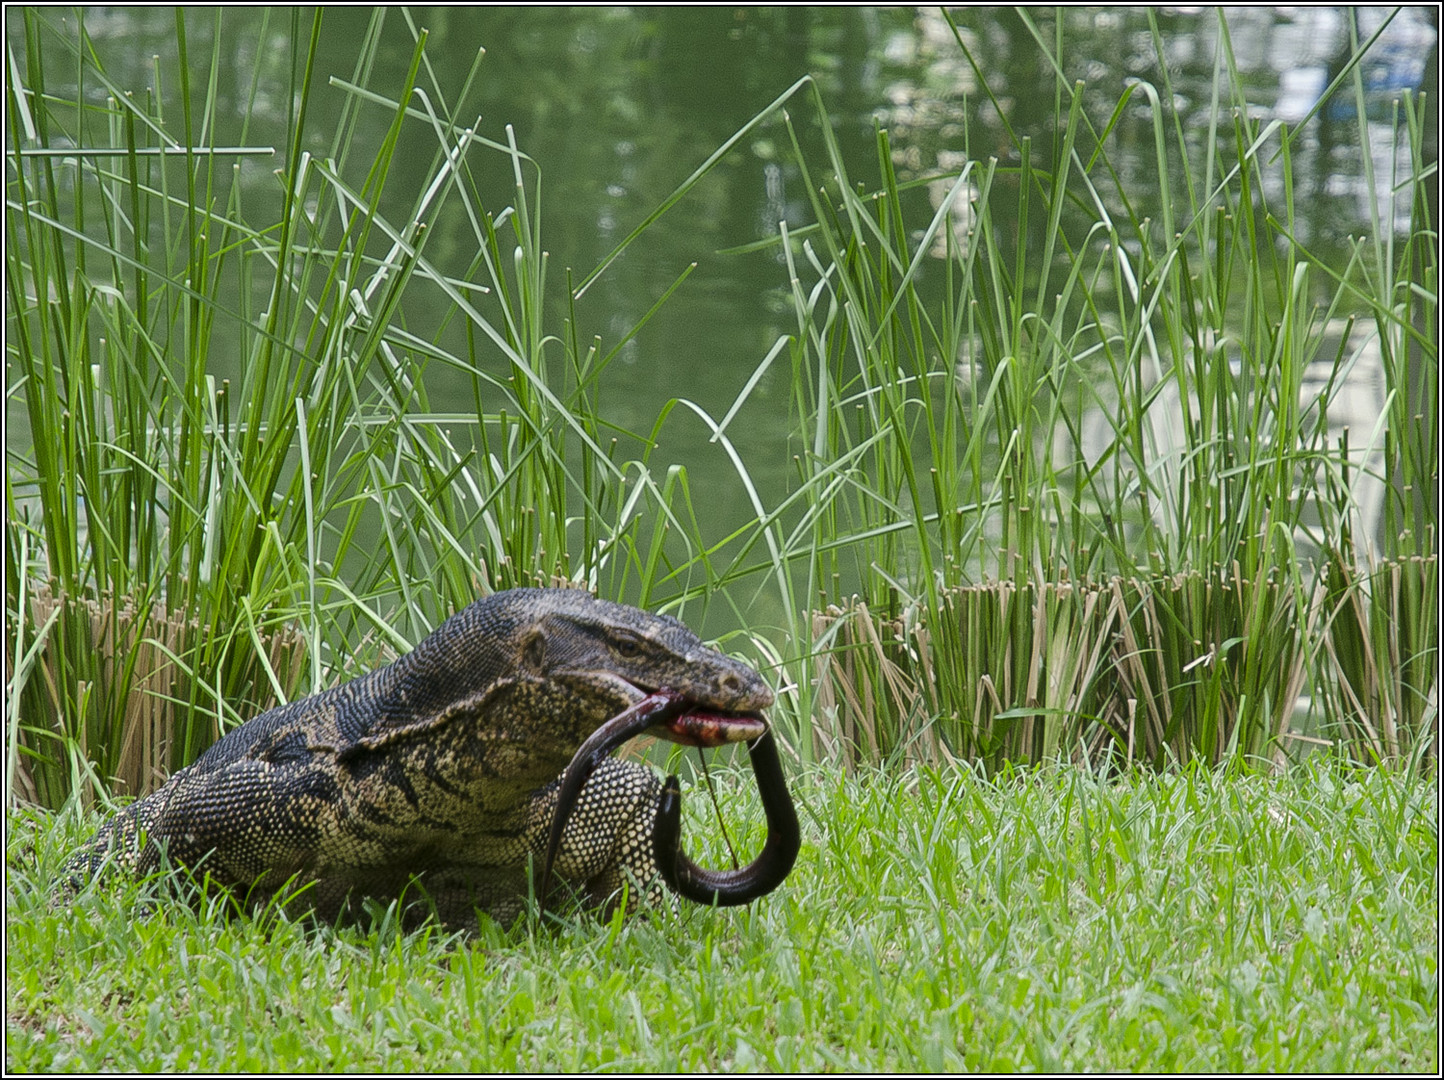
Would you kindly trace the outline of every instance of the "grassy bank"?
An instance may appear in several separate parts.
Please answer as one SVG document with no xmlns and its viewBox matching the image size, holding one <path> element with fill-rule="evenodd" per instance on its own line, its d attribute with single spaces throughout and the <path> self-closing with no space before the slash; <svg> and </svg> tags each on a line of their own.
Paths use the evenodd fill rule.
<svg viewBox="0 0 1444 1080">
<path fill-rule="evenodd" d="M 283 921 L 222 918 L 172 903 L 136 918 L 142 888 L 114 882 L 57 911 L 27 884 L 57 864 L 78 834 L 32 818 L 12 830 L 7 904 L 8 1068 L 17 1071 L 188 1069 L 548 1070 L 843 1069 L 870 1071 L 1436 1071 L 1438 798 L 1432 783 L 1389 771 L 1310 766 L 1274 778 L 1200 770 L 1113 783 L 1076 769 L 989 781 L 970 770 L 841 778 L 816 768 L 799 777 L 805 847 L 787 887 L 745 910 L 714 912 L 693 908 L 627 924 L 567 923 L 556 933 L 496 932 L 465 946 L 389 928 L 318 930 Z M 730 822 L 756 817 L 749 785 L 733 772 L 723 776 L 723 810 Z M 722 857 L 694 827 L 704 858 Z"/>
</svg>

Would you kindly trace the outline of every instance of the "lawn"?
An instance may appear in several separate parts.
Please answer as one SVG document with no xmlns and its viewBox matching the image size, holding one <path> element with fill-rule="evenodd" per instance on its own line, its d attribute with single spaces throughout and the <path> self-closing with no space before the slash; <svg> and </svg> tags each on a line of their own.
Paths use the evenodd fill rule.
<svg viewBox="0 0 1444 1080">
<path fill-rule="evenodd" d="M 1108 780 L 1070 766 L 985 779 L 967 768 L 899 777 L 873 772 L 846 778 L 814 766 L 797 781 L 805 841 L 796 872 L 779 891 L 745 909 L 709 911 L 691 906 L 628 922 L 576 917 L 551 930 L 528 922 L 459 939 L 426 929 L 404 936 L 381 916 L 367 928 L 312 926 L 273 915 L 224 918 L 214 898 L 195 908 L 145 886 L 113 881 L 57 904 L 46 893 L 59 861 L 90 824 L 69 817 L 56 829 L 43 817 L 15 819 L 7 853 L 7 1070 L 545 1070 L 1176 1071 L 1437 1071 L 1438 809 L 1435 784 L 1406 774 L 1317 763 L 1275 777 L 1200 770 Z M 740 773 L 723 775 L 723 810 L 729 823 L 760 817 Z M 722 856 L 695 822 L 689 841 L 715 864 Z"/>
</svg>

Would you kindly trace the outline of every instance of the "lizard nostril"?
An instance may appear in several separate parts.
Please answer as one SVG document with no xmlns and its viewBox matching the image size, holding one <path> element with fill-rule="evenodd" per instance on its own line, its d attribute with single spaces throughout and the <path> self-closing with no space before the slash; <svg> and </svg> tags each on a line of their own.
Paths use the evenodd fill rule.
<svg viewBox="0 0 1444 1080">
<path fill-rule="evenodd" d="M 738 701 L 739 705 L 744 698 L 748 708 L 768 707 L 773 702 L 773 694 L 765 684 L 760 684 L 755 676 L 745 676 L 735 671 L 727 671 L 718 678 L 718 690 L 721 695 Z"/>
<path fill-rule="evenodd" d="M 719 681 L 721 690 L 724 694 L 735 697 L 743 694 L 745 690 L 744 681 L 735 673 L 729 672 L 722 675 Z"/>
</svg>

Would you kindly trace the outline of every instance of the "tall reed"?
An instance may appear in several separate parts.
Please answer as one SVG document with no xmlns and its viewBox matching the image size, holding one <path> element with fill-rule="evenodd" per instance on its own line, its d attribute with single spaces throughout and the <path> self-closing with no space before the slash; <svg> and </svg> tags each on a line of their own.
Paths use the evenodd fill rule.
<svg viewBox="0 0 1444 1080">
<path fill-rule="evenodd" d="M 453 103 L 426 64 L 427 35 L 403 15 L 414 47 L 404 84 L 378 92 L 366 86 L 388 14 L 373 12 L 350 78 L 331 80 L 346 98 L 326 156 L 309 154 L 322 11 L 264 15 L 289 21 L 288 146 L 221 146 L 220 54 L 227 14 L 217 10 L 197 35 L 186 9 L 174 13 L 180 86 L 155 64 L 143 95 L 129 95 L 112 79 L 79 14 L 73 26 L 26 9 L 24 64 L 7 65 L 6 106 L 14 140 L 7 200 L 7 340 L 34 447 L 10 441 L 7 476 L 8 790 L 53 806 L 117 780 L 139 795 L 238 720 L 403 650 L 480 591 L 553 580 L 592 586 L 649 603 L 684 599 L 706 567 L 683 472 L 654 479 L 645 432 L 634 439 L 598 414 L 596 387 L 621 344 L 583 337 L 575 319 L 560 333 L 542 237 L 541 174 L 508 129 L 505 143 L 481 138 L 463 112 L 479 54 Z M 447 276 L 426 257 L 435 236 L 461 233 L 477 252 L 465 277 Z M 430 154 L 423 182 L 393 219 L 392 171 L 400 158 Z M 432 405 L 425 374 L 435 364 L 464 372 L 472 399 Z M 476 161 L 500 162 L 515 181 L 505 206 L 484 204 Z M 405 298 L 421 290 L 440 292 L 443 316 L 421 333 L 407 325 Z M 70 50 L 69 97 L 48 90 L 48 37 Z M 218 379 L 210 354 L 219 334 L 239 343 L 240 370 Z M 251 159 L 280 157 L 278 194 Z M 198 37 L 210 42 L 209 63 L 190 48 Z M 674 203 L 718 157 L 681 186 Z"/>
<path fill-rule="evenodd" d="M 448 94 L 408 13 L 373 12 L 350 77 L 329 80 L 345 99 L 325 155 L 310 154 L 322 12 L 266 14 L 285 23 L 286 146 L 246 146 L 261 74 L 246 91 L 237 133 L 219 86 L 224 14 L 174 13 L 179 85 L 156 63 L 142 94 L 125 93 L 84 30 L 26 8 L 23 55 L 7 65 L 7 350 L 33 443 L 6 454 L 9 789 L 52 805 L 118 777 L 139 792 L 246 714 L 373 665 L 488 588 L 558 580 L 669 609 L 715 596 L 740 613 L 759 590 L 772 594 L 782 625 L 750 636 L 783 677 L 779 715 L 803 754 L 886 759 L 974 757 L 991 766 L 1085 753 L 1164 763 L 1195 757 L 1273 761 L 1313 737 L 1346 742 L 1361 760 L 1403 761 L 1437 724 L 1437 645 L 1427 603 L 1437 522 L 1437 259 L 1422 103 L 1405 94 L 1388 129 L 1361 118 L 1358 140 L 1403 139 L 1412 172 L 1371 182 L 1401 192 L 1415 217 L 1400 241 L 1380 214 L 1343 263 L 1300 240 L 1293 173 L 1300 129 L 1252 114 L 1223 21 L 1207 131 L 1186 130 L 1167 79 L 1131 84 L 1101 116 L 1027 12 L 1019 16 L 1056 78 L 1053 138 L 1014 137 L 1003 153 L 968 126 L 934 169 L 901 170 L 902 151 L 881 127 L 864 184 L 849 170 L 817 84 L 802 78 L 710 155 L 591 272 L 561 283 L 544 250 L 542 171 L 514 139 L 485 140 L 466 109 L 481 57 Z M 796 331 L 767 350 L 722 418 L 683 398 L 664 403 L 649 431 L 623 431 L 598 404 L 609 363 L 689 273 L 661 290 L 651 311 L 612 340 L 585 334 L 574 301 L 739 143 L 769 124 L 779 129 L 809 200 L 810 221 L 780 228 Z M 699 529 L 687 470 L 652 451 L 673 414 L 700 419 L 747 494 L 753 514 L 718 541 Z M 796 480 L 783 496 L 767 496 L 741 430 L 751 395 L 774 363 L 791 364 Z M 1352 367 L 1378 362 L 1388 393 L 1375 430 L 1333 434 Z M 401 18 L 413 47 L 405 79 L 378 90 L 369 81 L 388 19 Z M 1329 90 L 1365 116 L 1364 41 Z M 471 400 L 432 401 L 427 371 L 444 366 L 466 377 Z M 444 273 L 427 253 L 442 235 L 476 252 L 463 275 Z M 513 178 L 503 206 L 483 197 L 482 167 Z M 442 317 L 413 326 L 407 297 L 440 297 Z M 1323 736 L 1295 726 L 1307 696 L 1333 726 Z M 243 359 L 228 377 L 210 361 L 222 334 Z M 52 37 L 69 52 L 64 80 L 46 69 Z M 959 54 L 981 75 L 968 35 L 951 23 Z M 1382 491 L 1378 536 L 1364 527 L 1373 491 Z M 399 192 L 397 160 L 426 164 Z M 1140 209 L 1139 184 L 1156 187 L 1156 217 Z"/>
<path fill-rule="evenodd" d="M 1420 103 L 1405 94 L 1389 131 L 1360 121 L 1360 153 L 1376 138 L 1407 140 L 1414 171 L 1392 178 L 1417 216 L 1401 251 L 1394 250 L 1394 224 L 1375 207 L 1372 234 L 1342 267 L 1299 241 L 1292 163 L 1299 132 L 1250 112 L 1223 17 L 1208 132 L 1185 131 L 1169 85 L 1132 84 L 1099 129 L 1084 106 L 1085 86 L 1064 83 L 1061 64 L 1026 13 L 1021 15 L 1057 74 L 1056 138 L 1047 148 L 1018 137 L 1006 162 L 965 153 L 961 165 L 902 183 L 887 131 L 877 131 L 877 175 L 861 186 L 850 176 L 819 104 L 826 170 L 815 173 L 794 133 L 793 148 L 812 199 L 813 224 L 784 239 L 799 329 L 792 350 L 799 425 L 799 490 L 808 499 L 811 536 L 804 594 L 835 606 L 816 622 L 814 654 L 853 649 L 843 685 L 810 682 L 839 663 L 799 664 L 797 703 L 804 746 L 847 740 L 866 756 L 902 741 L 925 718 L 956 752 L 989 759 L 992 721 L 978 726 L 982 701 L 995 695 L 988 716 L 1033 716 L 1056 730 L 1005 755 L 1041 761 L 1098 722 L 1115 731 L 1119 748 L 1152 759 L 1278 759 L 1298 738 L 1291 713 L 1307 688 L 1330 700 L 1341 676 L 1320 660 L 1330 619 L 1314 601 L 1322 568 L 1355 559 L 1365 487 L 1377 477 L 1387 485 L 1377 558 L 1431 550 L 1438 516 L 1438 419 L 1410 407 L 1437 386 L 1437 240 L 1429 220 Z M 1076 701 L 1056 712 L 1038 699 L 1025 675 L 1049 650 L 1027 601 L 1069 581 L 1088 587 L 1114 579 L 1113 618 L 1130 645 L 1114 671 L 1141 713 L 1126 731 Z M 1380 356 L 1387 384 L 1382 457 L 1330 430 L 1353 365 Z M 1098 653 L 1097 631 L 1062 631 L 1073 669 L 1088 669 Z M 1354 92 L 1359 117 L 1366 117 L 1359 62 L 1372 42 L 1361 42 L 1330 92 Z M 909 187 L 932 184 L 932 217 L 908 219 Z M 1141 213 L 1129 184 L 1156 184 L 1158 220 Z M 1125 149 L 1142 138 L 1157 166 L 1140 175 Z M 1410 669 L 1413 701 L 1434 701 L 1431 678 Z M 1433 707 L 1411 711 L 1418 739 L 1436 723 Z M 1412 633 L 1421 663 L 1437 664 L 1437 651 Z M 977 597 L 991 612 L 960 615 L 962 596 Z M 965 35 L 953 24 L 958 47 L 982 77 Z M 855 720 L 870 716 L 872 735 L 858 742 Z M 947 647 L 921 649 L 918 633 Z M 873 628 L 841 629 L 870 616 Z"/>
</svg>

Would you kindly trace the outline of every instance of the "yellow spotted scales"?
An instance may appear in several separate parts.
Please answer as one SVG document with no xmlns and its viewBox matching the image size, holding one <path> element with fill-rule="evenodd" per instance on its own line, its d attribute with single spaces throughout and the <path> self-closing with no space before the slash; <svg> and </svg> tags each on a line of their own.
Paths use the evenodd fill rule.
<svg viewBox="0 0 1444 1080">
<path fill-rule="evenodd" d="M 309 886 L 294 903 L 334 919 L 365 895 L 382 901 L 425 894 L 448 926 L 473 926 L 476 908 L 508 922 L 525 907 L 528 864 L 546 845 L 560 775 L 584 740 L 607 720 L 663 686 L 712 712 L 754 713 L 771 705 L 772 692 L 754 670 L 707 647 L 681 622 L 567 589 L 520 589 L 488 596 L 453 616 L 409 654 L 364 677 L 258 716 L 232 731 L 157 791 L 120 811 L 63 869 L 67 882 L 90 877 L 108 858 L 140 875 L 161 866 L 161 854 L 259 902 L 289 883 Z M 613 901 L 630 879 L 632 903 L 661 899 L 650 834 L 662 785 L 650 768 L 606 759 L 589 779 L 562 835 L 556 870 L 596 905 Z"/>
</svg>

